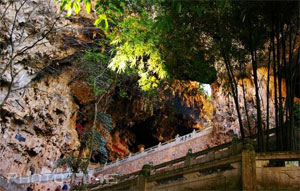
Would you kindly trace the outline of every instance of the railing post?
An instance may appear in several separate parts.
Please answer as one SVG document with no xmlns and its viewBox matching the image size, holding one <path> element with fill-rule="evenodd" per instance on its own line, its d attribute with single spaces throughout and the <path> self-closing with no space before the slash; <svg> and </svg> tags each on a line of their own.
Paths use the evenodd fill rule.
<svg viewBox="0 0 300 191">
<path fill-rule="evenodd" d="M 172 144 L 174 145 L 175 143 L 175 145 L 180 142 L 180 137 L 178 133 L 175 138 L 175 140 Z"/>
<path fill-rule="evenodd" d="M 195 134 L 196 132 L 195 128 L 194 130 L 193 128 L 192 134 Z"/>
<path fill-rule="evenodd" d="M 186 167 L 191 166 L 192 162 L 193 154 L 192 155 L 192 150 L 193 149 L 189 148 L 185 158 L 184 165 Z"/>
<path fill-rule="evenodd" d="M 194 129 L 191 134 L 191 138 L 194 138 L 196 132 L 195 129 Z"/>
<path fill-rule="evenodd" d="M 232 139 L 230 148 L 231 154 L 232 156 L 237 154 L 238 152 L 237 143 L 238 145 L 238 138 L 235 134 Z"/>
<path fill-rule="evenodd" d="M 256 179 L 256 165 L 255 154 L 255 150 L 252 144 L 250 139 L 245 139 L 246 143 L 243 148 L 241 155 L 242 159 L 242 190 L 245 191 L 249 191 L 256 190 L 257 186 Z"/>
<path fill-rule="evenodd" d="M 143 166 L 137 179 L 137 183 L 133 190 L 136 191 L 146 191 L 146 187 L 147 177 L 150 176 L 152 167 L 152 166 L 151 162 L 150 164 L 146 164 Z"/>
</svg>

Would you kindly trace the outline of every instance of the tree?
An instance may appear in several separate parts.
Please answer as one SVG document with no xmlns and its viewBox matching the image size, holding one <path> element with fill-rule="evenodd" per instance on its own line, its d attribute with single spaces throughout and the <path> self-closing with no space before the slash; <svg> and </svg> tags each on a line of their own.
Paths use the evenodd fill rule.
<svg viewBox="0 0 300 191">
<path fill-rule="evenodd" d="M 159 82 L 167 78 L 193 79 L 205 83 L 212 82 L 215 78 L 216 71 L 213 67 L 213 57 L 206 58 L 207 53 L 200 43 L 196 45 L 186 43 L 196 41 L 195 37 L 198 35 L 197 28 L 192 29 L 185 26 L 193 24 L 194 26 L 195 22 L 189 23 L 193 20 L 182 20 L 181 12 L 185 14 L 194 13 L 190 10 L 191 6 L 186 9 L 179 3 L 174 2 L 170 3 L 157 1 L 147 1 L 143 2 L 127 1 L 123 3 L 113 0 L 109 1 L 98 1 L 94 9 L 99 15 L 94 24 L 102 28 L 110 41 L 108 45 L 113 53 L 109 67 L 114 70 L 120 73 L 125 72 L 138 74 L 140 78 L 139 83 L 142 89 L 146 91 L 157 88 Z M 71 5 L 73 1 L 61 1 L 62 9 L 66 9 L 67 13 L 70 9 L 74 11 L 76 6 Z M 179 24 L 175 26 L 181 29 L 170 35 L 171 30 L 177 21 Z M 197 75 L 196 71 L 207 74 L 202 76 Z M 192 33 L 187 39 L 185 33 Z M 169 8 L 171 8 L 169 12 L 164 11 Z M 70 6 L 65 6 L 70 2 Z M 78 6 L 82 5 L 78 2 Z"/>
<path fill-rule="evenodd" d="M 57 167 L 68 167 L 71 169 L 72 173 L 71 181 L 71 185 L 74 184 L 75 184 L 76 176 L 76 174 L 80 172 L 81 171 L 85 174 L 87 174 L 87 168 L 89 163 L 89 159 L 80 157 L 76 157 L 73 152 L 72 154 L 67 156 L 63 159 L 59 159 L 57 162 Z"/>
<path fill-rule="evenodd" d="M 113 92 L 114 94 L 115 87 L 118 81 L 118 76 L 112 72 L 110 70 L 107 66 L 108 64 L 108 58 L 105 52 L 101 53 L 97 52 L 93 50 L 86 50 L 88 51 L 83 51 L 77 59 L 76 58 L 78 67 L 77 75 L 73 81 L 75 81 L 79 79 L 87 82 L 92 91 L 93 100 L 89 102 L 88 105 L 92 105 L 93 113 L 89 117 L 92 123 L 88 129 L 85 128 L 83 132 L 81 132 L 81 145 L 78 157 L 81 157 L 84 149 L 89 149 L 89 155 L 87 158 L 91 159 L 93 153 L 100 153 L 102 156 L 102 162 L 105 162 L 107 157 L 107 152 L 105 146 L 107 138 L 112 127 L 112 120 L 110 115 L 105 113 L 111 102 Z M 97 128 L 101 125 L 102 129 Z"/>
<path fill-rule="evenodd" d="M 49 25 L 46 25 L 39 28 L 33 29 L 37 31 L 30 34 L 27 30 L 31 27 L 32 21 L 32 16 L 39 5 L 37 5 L 28 12 L 29 0 L 24 0 L 20 1 L 6 1 L 4 2 L 7 6 L 3 9 L 0 10 L 0 14 L 1 28 L 3 33 L 0 37 L 0 41 L 3 47 L 7 47 L 7 51 L 3 48 L 1 51 L 1 63 L 0 82 L 6 89 L 4 96 L 1 98 L 0 107 L 1 109 L 3 107 L 13 91 L 14 92 L 26 88 L 28 84 L 26 84 L 20 87 L 17 83 L 16 78 L 20 77 L 25 67 L 30 67 L 25 64 L 22 68 L 18 66 L 22 61 L 24 54 L 45 42 L 44 40 L 48 37 L 50 33 L 54 31 L 56 27 L 56 23 L 59 17 L 54 18 Z M 13 17 L 10 17 L 10 14 L 6 14 L 13 9 Z M 39 70 L 35 72 L 39 74 Z M 33 41 L 29 41 L 30 38 Z M 33 75 L 31 78 L 35 77 Z M 24 15 L 22 14 L 27 13 Z"/>
<path fill-rule="evenodd" d="M 73 183 L 76 178 L 76 174 L 82 171 L 86 177 L 88 174 L 88 165 L 90 164 L 91 160 L 93 154 L 97 153 L 101 154 L 102 157 L 100 162 L 105 163 L 107 159 L 108 155 L 107 151 L 105 147 L 106 141 L 112 127 L 112 120 L 110 115 L 106 113 L 107 108 L 111 102 L 110 101 L 112 97 L 113 92 L 118 81 L 117 75 L 111 72 L 107 66 L 108 64 L 108 58 L 106 53 L 99 53 L 92 50 L 87 50 L 80 54 L 77 59 L 79 69 L 75 78 L 75 80 L 78 78 L 87 82 L 92 90 L 93 94 L 93 100 L 89 104 L 93 105 L 93 112 L 91 117 L 92 121 L 92 125 L 89 129 L 85 129 L 80 135 L 81 144 L 78 152 L 74 153 L 71 155 L 57 161 L 57 166 L 67 166 L 71 168 L 73 173 L 72 178 Z M 88 156 L 84 156 L 83 152 L 86 148 L 88 151 Z M 101 123 L 102 129 L 98 128 Z"/>
<path fill-rule="evenodd" d="M 272 50 L 273 74 L 277 77 L 274 81 L 274 85 L 277 89 L 274 96 L 276 103 L 276 126 L 277 150 L 296 150 L 295 126 L 294 103 L 296 81 L 296 77 L 299 76 L 299 40 L 300 42 L 299 33 L 299 13 L 297 9 L 299 9 L 299 2 L 288 1 L 286 2 L 271 2 L 266 12 L 267 23 L 270 29 L 269 33 L 272 45 Z M 283 79 L 284 79 L 286 87 L 286 99 L 284 99 L 282 94 L 284 93 L 281 88 Z"/>
<path fill-rule="evenodd" d="M 298 12 L 299 2 L 290 1 L 282 2 L 263 2 L 258 5 L 252 2 L 216 1 L 195 1 L 191 2 L 173 1 L 127 1 L 122 3 L 111 0 L 98 1 L 95 9 L 99 16 L 95 24 L 101 27 L 110 40 L 109 46 L 113 51 L 110 67 L 115 70 L 121 72 L 125 71 L 139 74 L 141 81 L 140 85 L 145 90 L 157 87 L 158 82 L 166 76 L 170 79 L 196 80 L 200 82 L 212 82 L 216 77 L 216 71 L 213 66 L 217 63 L 222 63 L 225 69 L 238 116 L 242 138 L 245 136 L 242 117 L 240 112 L 237 77 L 234 72 L 240 69 L 242 64 L 252 66 L 253 81 L 255 89 L 256 123 L 258 147 L 258 151 L 265 151 L 266 147 L 259 91 L 259 82 L 257 70 L 267 59 L 268 65 L 273 64 L 273 70 L 268 72 L 268 80 L 273 71 L 274 80 L 274 88 L 277 146 L 278 150 L 291 150 L 295 149 L 294 105 L 293 100 L 295 93 L 295 80 L 298 73 L 299 57 L 295 56 L 295 50 L 299 50 L 299 16 Z M 286 81 L 286 100 L 283 100 L 282 81 Z M 77 6 L 61 6 L 67 10 L 74 9 L 83 1 L 78 1 Z M 269 127 L 269 123 L 267 118 L 267 130 Z"/>
</svg>

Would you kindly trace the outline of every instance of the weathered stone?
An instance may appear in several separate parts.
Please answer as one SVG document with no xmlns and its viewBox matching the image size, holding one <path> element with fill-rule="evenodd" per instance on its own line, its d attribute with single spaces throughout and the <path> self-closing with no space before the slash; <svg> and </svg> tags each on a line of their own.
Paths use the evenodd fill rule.
<svg viewBox="0 0 300 191">
<path fill-rule="evenodd" d="M 242 152 L 242 186 L 243 190 L 248 191 L 256 190 L 257 186 L 256 177 L 256 167 L 255 152 L 254 150 L 246 149 L 245 148 Z"/>
</svg>

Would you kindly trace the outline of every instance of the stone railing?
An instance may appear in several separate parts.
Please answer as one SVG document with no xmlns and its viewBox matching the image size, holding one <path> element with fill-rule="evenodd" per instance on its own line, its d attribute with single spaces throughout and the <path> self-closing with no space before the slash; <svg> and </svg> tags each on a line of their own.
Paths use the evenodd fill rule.
<svg viewBox="0 0 300 191">
<path fill-rule="evenodd" d="M 150 154 L 167 149 L 168 148 L 173 147 L 179 144 L 183 143 L 192 139 L 198 138 L 205 135 L 210 134 L 212 131 L 212 127 L 201 130 L 195 130 L 191 133 L 183 136 L 175 136 L 177 137 L 173 139 L 163 143 L 159 143 L 158 145 L 151 147 L 139 152 L 133 154 L 129 154 L 128 156 L 121 159 L 118 159 L 109 163 L 106 163 L 100 167 L 95 169 L 95 171 L 99 171 L 114 167 L 115 166 L 117 166 L 126 162 L 133 161 L 139 158 L 141 158 L 149 154 Z"/>
<path fill-rule="evenodd" d="M 53 173 L 37 174 L 29 175 L 31 176 L 15 177 L 11 178 L 11 182 L 12 181 L 18 184 L 26 184 L 39 182 L 43 182 L 54 181 L 70 179 L 70 178 L 72 175 L 72 173 L 70 172 L 62 172 L 60 173 Z"/>
<path fill-rule="evenodd" d="M 230 142 L 213 147 L 193 153 L 192 151 L 187 153 L 184 157 L 182 157 L 166 162 L 151 167 L 152 171 L 152 173 L 155 172 L 155 173 L 163 171 L 168 170 L 168 167 L 171 167 L 171 169 L 176 166 L 179 167 L 185 167 L 197 164 L 204 163 L 211 161 L 216 160 L 227 157 L 233 156 L 238 154 L 242 151 L 242 147 L 243 145 L 241 140 L 236 139 Z M 120 180 L 129 178 L 129 177 L 138 175 L 140 174 L 142 170 L 138 170 L 129 174 L 124 175 L 119 178 Z"/>
<path fill-rule="evenodd" d="M 111 168 L 115 166 L 121 165 L 121 164 L 136 160 L 150 154 L 161 151 L 185 142 L 211 133 L 212 132 L 212 128 L 205 128 L 207 129 L 195 131 L 197 130 L 195 130 L 191 133 L 183 136 L 177 136 L 173 139 L 163 143 L 159 143 L 158 145 L 154 146 L 137 153 L 131 154 L 126 157 L 109 163 L 105 163 L 105 164 L 97 168 L 92 168 L 88 170 L 88 175 L 92 175 L 100 171 Z M 35 174 L 30 176 L 18 177 L 14 177 L 10 179 L 12 181 L 18 184 L 26 184 L 40 182 L 54 181 L 58 181 L 69 180 L 72 175 L 72 171 L 68 170 L 64 172 L 56 172 L 40 174 Z M 84 174 L 80 173 L 76 175 L 81 178 Z"/>
<path fill-rule="evenodd" d="M 149 166 L 144 166 L 142 170 L 131 174 L 133 178 L 122 181 L 105 184 L 95 184 L 89 186 L 91 190 L 103 191 L 122 190 L 144 191 L 169 190 L 187 190 L 188 187 L 191 190 L 206 190 L 208 187 L 211 190 L 242 190 L 249 191 L 261 189 L 262 190 L 282 190 L 286 189 L 291 190 L 299 190 L 300 186 L 299 177 L 299 163 L 292 168 L 284 165 L 280 167 L 274 166 L 276 167 L 269 166 L 270 161 L 274 160 L 281 161 L 294 161 L 298 162 L 300 159 L 300 152 L 276 152 L 259 154 L 250 149 L 244 148 L 233 155 L 226 155 L 211 159 L 205 162 L 188 163 L 188 160 L 195 160 L 188 155 L 187 155 L 183 165 L 173 168 L 166 169 L 162 172 L 157 172 L 156 169 L 161 167 L 147 165 Z M 173 160 L 173 164 L 179 162 Z"/>
<path fill-rule="evenodd" d="M 23 191 L 24 189 L 19 185 L 13 182 L 5 177 L 0 175 L 0 190 L 5 189 L 3 190 L 7 190 L 11 191 L 9 190 L 18 191 Z"/>
<path fill-rule="evenodd" d="M 300 152 L 278 152 L 256 153 L 254 148 L 251 142 L 247 142 L 245 147 L 239 140 L 227 143 L 195 153 L 189 152 L 186 156 L 158 165 L 153 166 L 149 164 L 144 165 L 142 169 L 133 173 L 122 176 L 116 176 L 114 180 L 105 184 L 99 183 L 89 185 L 89 189 L 100 191 L 125 190 L 141 191 L 146 190 L 150 191 L 161 190 L 187 190 L 188 187 L 191 190 L 203 190 L 209 188 L 213 190 L 256 190 L 260 188 L 268 190 L 276 188 L 276 190 L 286 189 L 293 190 L 299 190 L 300 186 L 299 177 L 299 168 Z M 272 166 L 275 161 L 280 161 L 284 165 L 280 166 Z M 284 164 L 291 161 L 294 165 L 293 168 Z M 203 158 L 197 158 L 202 156 L 206 156 Z"/>
<path fill-rule="evenodd" d="M 41 182 L 56 181 L 62 181 L 71 179 L 71 177 L 73 173 L 69 170 L 68 171 L 62 172 L 56 172 L 40 174 L 35 174 L 28 176 L 18 177 L 14 177 L 10 178 L 10 181 L 15 183 L 18 184 L 25 184 Z M 82 172 L 76 174 L 77 179 L 81 179 L 84 175 Z M 93 169 L 89 169 L 88 172 L 88 174 L 93 174 L 94 170 Z"/>
</svg>

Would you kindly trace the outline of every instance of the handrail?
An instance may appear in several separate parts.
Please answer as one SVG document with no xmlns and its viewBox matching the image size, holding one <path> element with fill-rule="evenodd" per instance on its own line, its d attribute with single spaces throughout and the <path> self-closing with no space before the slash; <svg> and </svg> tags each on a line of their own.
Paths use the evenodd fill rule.
<svg viewBox="0 0 300 191">
<path fill-rule="evenodd" d="M 231 146 L 236 145 L 237 145 L 243 142 L 243 139 L 239 139 L 234 142 L 231 141 L 223 144 L 200 151 L 199 151 L 195 153 L 191 153 L 191 158 L 195 159 L 200 156 L 208 154 L 212 152 L 217 152 L 223 150 L 227 148 L 231 148 Z M 187 159 L 186 156 L 156 165 L 150 169 L 155 170 L 171 165 L 181 162 L 183 162 Z M 138 170 L 129 174 L 123 175 L 117 178 L 121 181 L 129 177 L 140 174 L 142 170 Z M 257 153 L 257 158 L 269 158 L 270 153 Z M 294 155 L 287 158 L 291 159 L 296 159 L 300 158 L 300 152 L 293 152 L 295 154 Z M 203 161 L 196 164 L 207 164 L 217 159 L 214 158 L 208 161 Z M 264 132 L 265 135 L 270 134 L 275 132 L 275 129 L 271 129 L 268 131 Z M 280 152 L 281 156 L 281 158 L 285 158 L 287 157 L 283 156 L 289 152 Z M 231 152 L 236 156 L 242 156 L 233 150 L 232 151 L 228 151 Z M 258 136 L 257 135 L 253 135 L 246 138 L 254 139 Z M 195 164 L 194 164 L 192 165 L 197 165 Z"/>
<path fill-rule="evenodd" d="M 104 165 L 99 168 L 94 168 L 89 170 L 89 174 L 97 171 L 97 169 L 102 170 L 104 166 L 107 168 L 118 164 L 126 162 L 128 160 L 132 160 L 149 153 L 152 152 L 168 148 L 168 146 L 173 146 L 184 142 L 200 136 L 206 135 L 208 130 L 211 130 L 211 128 L 207 128 L 207 129 L 195 131 L 189 134 L 180 137 L 176 137 L 176 138 L 154 146 L 147 149 L 146 150 L 131 154 L 119 160 L 113 161 Z M 49 173 L 41 174 L 35 174 L 31 176 L 23 177 L 18 177 L 10 179 L 17 184 L 23 182 L 22 180 L 27 179 L 28 181 L 28 177 L 31 181 L 38 181 L 34 179 L 42 180 L 46 176 L 51 176 L 54 181 L 56 176 L 64 175 L 68 177 L 72 174 L 69 170 L 64 172 Z M 230 147 L 232 144 L 232 142 L 228 142 L 223 144 L 193 153 L 190 154 L 193 158 L 210 153 L 210 152 L 214 152 Z M 186 157 L 185 156 L 169 161 L 156 165 L 151 169 L 157 169 L 184 161 Z M 126 175 L 121 176 L 120 178 L 124 178 L 136 175 L 141 171 L 139 170 Z M 260 154 L 258 153 L 257 158 L 267 158 L 268 153 L 264 153 Z M 265 135 L 274 133 L 276 128 L 274 128 L 264 132 Z M 256 134 L 248 137 L 249 138 L 254 139 L 258 136 Z M 238 139 L 236 144 L 242 143 L 242 139 Z M 39 178 L 33 178 L 39 176 Z M 60 176 L 59 179 L 63 178 Z M 5 176 L 4 178 L 8 179 Z"/>
<path fill-rule="evenodd" d="M 211 152 L 215 152 L 223 149 L 228 148 L 232 145 L 232 141 L 219 145 L 203 150 L 193 153 L 191 153 L 192 157 L 195 158 L 200 156 L 203 155 L 207 154 Z M 172 164 L 176 164 L 176 163 L 184 161 L 186 157 L 184 156 L 170 161 L 159 164 L 154 166 L 152 169 L 158 169 Z M 275 129 L 270 129 L 269 132 L 265 132 L 265 134 L 269 134 L 274 133 Z M 236 143 L 239 144 L 243 142 L 243 140 L 242 139 L 238 139 Z M 253 135 L 248 137 L 253 139 L 257 137 L 257 135 Z"/>
<path fill-rule="evenodd" d="M 131 176 L 138 175 L 140 174 L 141 170 L 140 170 L 133 172 L 129 174 L 124 175 L 119 177 L 119 179 L 123 179 L 127 178 Z"/>
<path fill-rule="evenodd" d="M 219 150 L 227 148 L 231 146 L 232 144 L 232 142 L 227 142 L 229 143 L 224 143 L 224 144 L 213 147 L 200 151 L 199 151 L 195 153 L 191 153 L 192 157 L 195 158 L 199 156 L 207 154 L 213 151 L 219 151 Z M 182 157 L 166 162 L 159 164 L 154 166 L 153 169 L 158 169 L 172 164 L 176 164 L 176 163 L 184 161 L 186 157 L 184 157 L 186 156 Z"/>
<path fill-rule="evenodd" d="M 185 160 L 185 156 L 183 157 L 182 157 L 169 161 L 163 163 L 153 166 L 152 170 L 153 169 L 156 170 L 157 169 L 168 166 L 169 165 L 175 164 L 181 162 Z"/>
<path fill-rule="evenodd" d="M 159 144 L 136 153 L 130 154 L 127 156 L 121 159 L 118 159 L 114 161 L 110 162 L 100 166 L 101 167 L 96 168 L 96 170 L 102 170 L 112 167 L 130 160 L 136 159 L 150 153 L 162 150 L 175 145 L 180 144 L 188 140 L 190 140 L 207 134 L 211 132 L 212 131 L 212 127 L 207 128 L 202 130 L 195 130 L 191 133 L 182 136 L 178 136 L 174 139 L 172 139 L 163 143 L 159 143 Z"/>
<path fill-rule="evenodd" d="M 219 145 L 203 150 L 193 153 L 191 153 L 192 158 L 195 158 L 200 156 L 205 155 L 211 152 L 215 152 L 219 151 L 223 149 L 230 148 L 232 145 L 233 144 L 231 140 L 230 142 L 229 142 Z M 152 169 L 155 170 L 174 164 L 185 161 L 186 157 L 187 156 L 185 156 L 169 161 L 153 166 Z M 275 129 L 270 129 L 267 133 L 267 131 L 263 133 L 267 134 L 270 134 L 275 132 Z M 254 139 L 258 136 L 256 134 L 251 136 L 250 136 L 247 138 Z M 239 144 L 243 142 L 243 140 L 242 139 L 238 139 L 236 142 L 236 144 Z M 130 173 L 133 174 L 140 171 L 141 170 Z M 183 135 L 182 137 L 184 137 Z M 124 176 L 126 176 L 125 174 Z"/>
<path fill-rule="evenodd" d="M 190 154 L 192 155 L 192 158 L 195 158 L 202 155 L 207 154 L 213 151 L 217 151 L 221 150 L 225 148 L 229 148 L 232 144 L 232 142 L 228 142 L 221 145 L 216 146 L 205 150 Z M 156 165 L 151 168 L 152 170 L 156 170 L 171 165 L 181 162 L 184 162 L 186 158 L 186 156 L 182 157 L 166 162 Z M 139 171 L 135 171 L 129 174 L 124 175 L 119 177 L 118 179 L 121 180 L 121 181 L 134 175 L 139 175 L 141 172 L 141 170 L 137 170 Z M 202 164 L 205 164 L 212 161 L 207 161 Z"/>
<path fill-rule="evenodd" d="M 300 160 L 300 151 L 278 151 L 276 152 L 271 152 L 257 153 L 256 155 L 256 159 L 259 160 L 272 160 L 274 155 L 276 156 L 276 159 L 285 160 Z"/>
<path fill-rule="evenodd" d="M 7 177 L 0 175 L 0 188 L 1 186 L 5 188 L 4 189 L 12 190 L 16 191 L 20 191 L 24 190 L 21 186 L 14 182 L 8 179 Z"/>
<path fill-rule="evenodd" d="M 231 164 L 237 162 L 242 162 L 242 155 L 241 153 L 230 156 L 227 156 L 220 159 L 213 159 L 208 161 L 195 164 L 192 165 L 192 167 L 186 168 L 186 166 L 181 167 L 178 169 L 168 169 L 167 173 L 163 172 L 164 173 L 158 172 L 160 173 L 149 174 L 151 175 L 147 177 L 147 182 L 151 182 L 159 180 L 163 180 L 168 178 L 171 177 L 175 177 L 179 175 L 188 174 L 194 172 L 198 172 L 207 169 L 211 169 L 213 168 L 222 166 L 226 164 Z M 262 159 L 273 159 L 272 155 L 273 156 L 275 156 L 273 160 L 289 159 L 293 159 L 297 160 L 300 159 L 300 153 L 299 151 L 295 151 L 291 152 L 289 151 L 286 151 L 282 152 L 272 152 L 260 153 L 256 153 L 256 158 L 267 157 Z M 123 182 L 119 182 L 117 183 L 119 189 L 124 188 L 126 187 L 120 187 L 120 185 L 129 183 L 131 181 L 136 180 L 136 176 L 132 179 L 128 179 Z M 136 171 L 136 172 L 120 177 L 121 181 L 124 179 L 133 175 L 140 175 L 138 174 L 142 171 Z M 114 190 L 109 188 L 111 188 L 117 184 L 111 185 L 109 184 L 105 184 L 107 185 L 102 185 L 102 188 L 106 187 L 106 190 Z M 90 185 L 91 188 L 94 188 L 98 185 Z M 160 165 L 158 165 L 157 165 L 151 169 L 158 167 Z M 222 145 L 227 145 L 227 143 L 226 143 Z M 214 147 L 217 148 L 219 147 Z M 177 160 L 172 160 L 175 161 Z"/>
<path fill-rule="evenodd" d="M 207 154 L 213 151 L 219 151 L 219 150 L 227 148 L 231 146 L 232 144 L 232 142 L 228 142 L 220 145 L 218 145 L 214 147 L 209 148 L 204 150 L 199 151 L 195 153 L 192 153 L 192 156 L 195 157 L 196 157 Z M 241 140 L 240 142 L 236 142 L 238 143 L 242 142 Z"/>
</svg>

